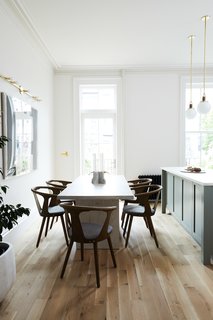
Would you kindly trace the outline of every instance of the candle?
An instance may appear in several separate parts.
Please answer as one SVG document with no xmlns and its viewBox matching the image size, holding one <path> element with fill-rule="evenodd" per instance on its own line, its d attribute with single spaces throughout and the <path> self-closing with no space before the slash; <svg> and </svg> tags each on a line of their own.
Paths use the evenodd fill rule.
<svg viewBox="0 0 213 320">
<path fill-rule="evenodd" d="M 104 160 L 103 153 L 101 153 L 100 156 L 100 171 L 104 171 Z"/>
<path fill-rule="evenodd" d="M 93 157 L 93 171 L 96 171 L 96 155 L 94 152 Z"/>
</svg>

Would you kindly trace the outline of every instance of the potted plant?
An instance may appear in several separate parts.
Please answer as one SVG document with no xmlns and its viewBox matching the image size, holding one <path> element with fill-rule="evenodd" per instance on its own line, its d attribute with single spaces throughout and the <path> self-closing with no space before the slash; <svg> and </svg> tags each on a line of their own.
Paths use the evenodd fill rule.
<svg viewBox="0 0 213 320">
<path fill-rule="evenodd" d="M 7 230 L 13 229 L 14 225 L 18 224 L 18 218 L 24 215 L 29 215 L 31 211 L 27 208 L 25 208 L 20 204 L 15 205 L 9 204 L 5 204 L 3 195 L 7 193 L 8 186 L 2 185 L 4 186 L 0 186 L 0 285 L 0 302 L 2 301 L 10 289 L 13 284 L 15 280 L 16 275 L 15 256 L 12 245 L 10 243 L 2 242 L 2 234 L 4 229 L 9 229 Z M 7 137 L 3 136 L 0 136 L 0 148 L 1 150 L 8 141 Z M 2 173 L 1 169 L 0 173 Z"/>
</svg>

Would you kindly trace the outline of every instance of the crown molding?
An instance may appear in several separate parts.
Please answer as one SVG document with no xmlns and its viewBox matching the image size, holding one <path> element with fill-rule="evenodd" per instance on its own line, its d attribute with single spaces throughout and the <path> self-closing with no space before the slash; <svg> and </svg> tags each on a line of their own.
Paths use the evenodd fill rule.
<svg viewBox="0 0 213 320">
<path fill-rule="evenodd" d="M 146 73 L 160 73 L 160 74 L 164 73 L 189 74 L 189 66 L 177 65 L 124 65 L 102 66 L 89 66 L 85 65 L 77 66 L 72 66 L 66 65 L 55 69 L 55 74 L 74 74 L 79 73 L 79 74 L 83 73 L 94 74 L 115 74 L 122 75 L 131 73 L 135 74 Z M 200 65 L 198 65 L 193 68 L 193 75 L 201 75 L 203 72 L 203 67 Z M 213 66 L 209 66 L 206 70 L 206 75 L 213 75 Z"/>
<path fill-rule="evenodd" d="M 32 37 L 35 41 L 52 65 L 54 69 L 56 69 L 60 67 L 57 63 L 53 56 L 51 54 L 44 42 L 40 36 L 32 21 L 23 5 L 21 4 L 19 0 L 9 0 L 5 1 L 5 3 L 9 10 L 12 10 L 15 15 L 26 31 L 29 32 L 31 39 Z"/>
</svg>

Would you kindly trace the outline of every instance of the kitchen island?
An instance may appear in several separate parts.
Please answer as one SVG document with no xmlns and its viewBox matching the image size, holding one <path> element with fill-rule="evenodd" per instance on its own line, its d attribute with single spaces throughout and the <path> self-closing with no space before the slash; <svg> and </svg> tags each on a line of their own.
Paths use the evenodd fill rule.
<svg viewBox="0 0 213 320">
<path fill-rule="evenodd" d="M 179 167 L 164 167 L 162 170 L 162 184 L 163 188 L 162 195 L 162 213 L 171 213 L 191 235 L 201 247 L 202 261 L 205 265 L 213 264 L 213 171 L 211 171 L 196 173 L 192 173 L 185 170 L 185 168 Z"/>
</svg>

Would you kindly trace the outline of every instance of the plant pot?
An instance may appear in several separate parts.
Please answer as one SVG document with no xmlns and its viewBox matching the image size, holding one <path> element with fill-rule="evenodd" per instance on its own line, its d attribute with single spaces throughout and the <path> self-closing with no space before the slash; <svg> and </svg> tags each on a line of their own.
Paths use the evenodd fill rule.
<svg viewBox="0 0 213 320">
<path fill-rule="evenodd" d="M 0 255 L 0 301 L 1 303 L 11 288 L 16 278 L 16 271 L 15 256 L 13 248 L 11 244 L 10 243 L 0 242 L 0 253 L 3 247 L 4 253 Z"/>
</svg>

